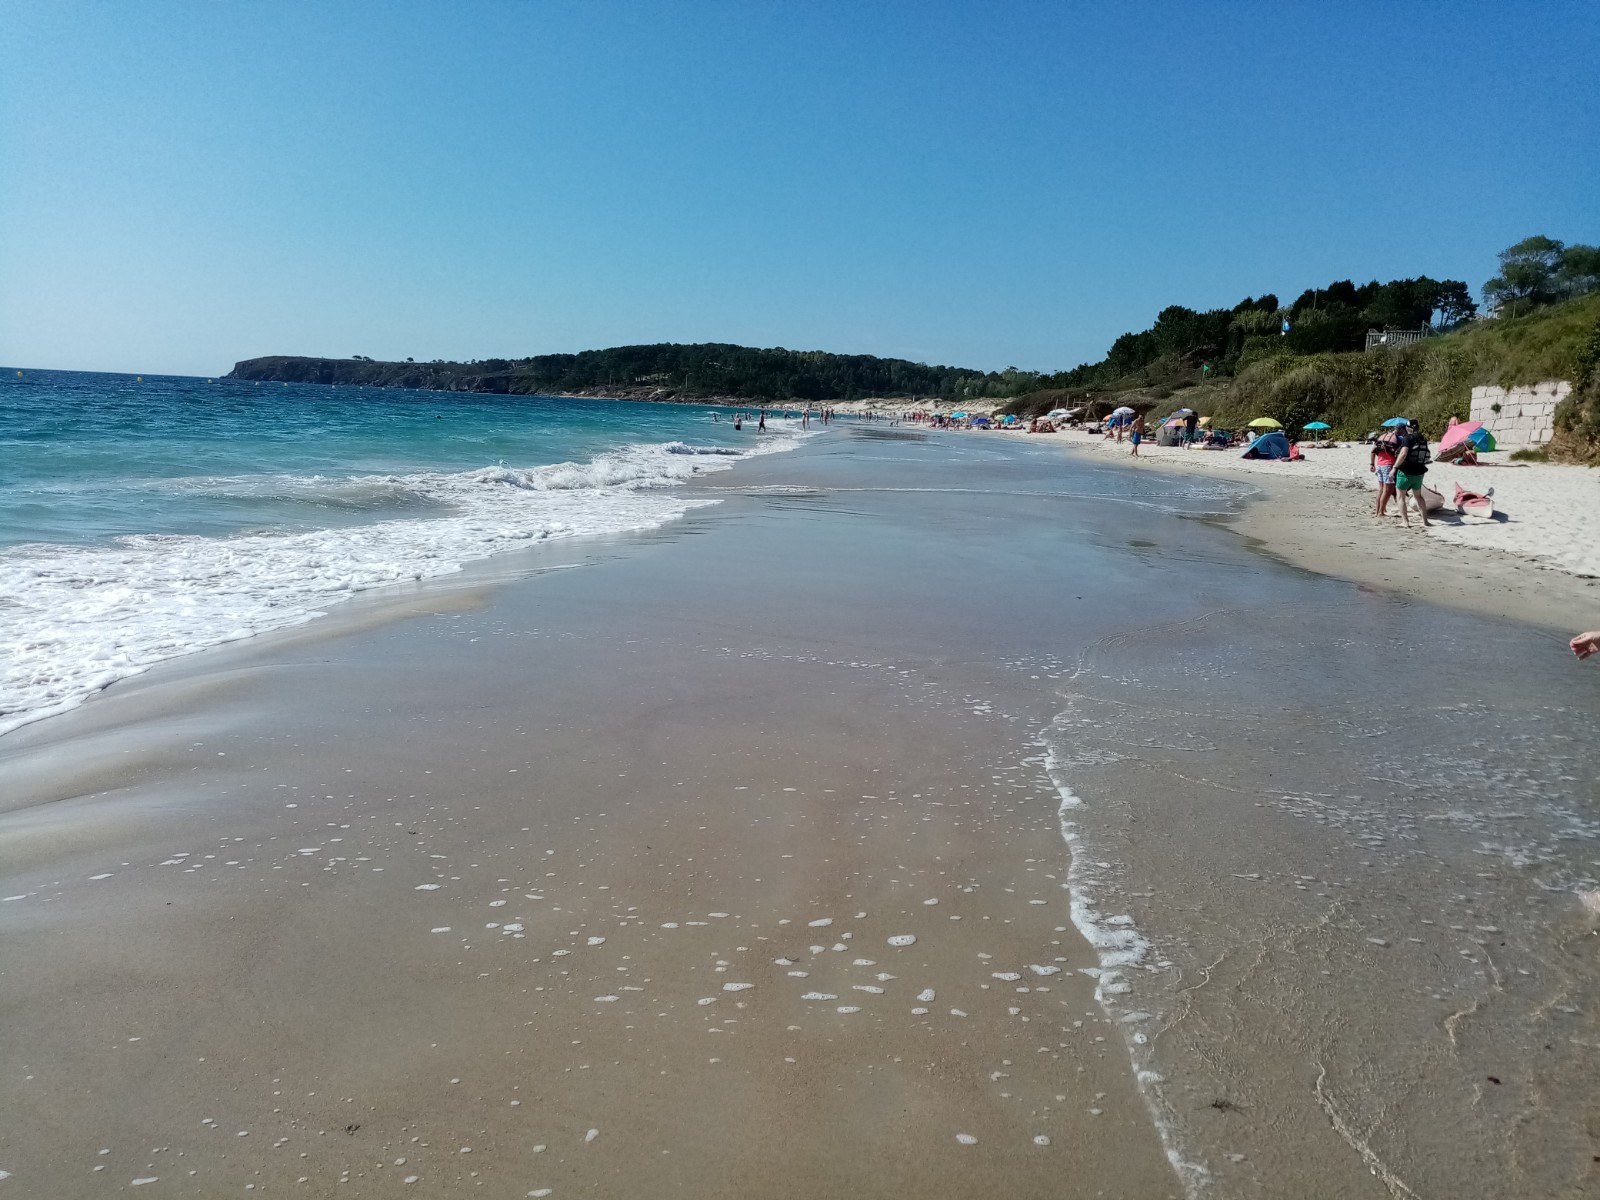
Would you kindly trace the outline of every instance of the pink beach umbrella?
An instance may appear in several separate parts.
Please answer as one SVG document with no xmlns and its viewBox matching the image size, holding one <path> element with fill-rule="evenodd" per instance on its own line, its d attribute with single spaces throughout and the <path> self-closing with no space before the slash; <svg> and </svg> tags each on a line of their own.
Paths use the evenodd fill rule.
<svg viewBox="0 0 1600 1200">
<path fill-rule="evenodd" d="M 1477 449 L 1485 451 L 1494 449 L 1494 440 L 1492 434 L 1479 422 L 1458 422 L 1447 429 L 1439 442 L 1441 452 L 1450 449 L 1463 441 L 1470 440 Z"/>
</svg>

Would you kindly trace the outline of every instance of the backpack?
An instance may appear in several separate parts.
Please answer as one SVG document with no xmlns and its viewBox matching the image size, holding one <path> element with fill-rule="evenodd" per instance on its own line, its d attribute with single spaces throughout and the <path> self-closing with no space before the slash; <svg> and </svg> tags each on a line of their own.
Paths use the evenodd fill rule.
<svg viewBox="0 0 1600 1200">
<path fill-rule="evenodd" d="M 1407 450 L 1405 461 L 1405 466 L 1426 467 L 1431 463 L 1431 451 L 1425 437 L 1418 434 L 1409 436 L 1404 444 Z"/>
</svg>

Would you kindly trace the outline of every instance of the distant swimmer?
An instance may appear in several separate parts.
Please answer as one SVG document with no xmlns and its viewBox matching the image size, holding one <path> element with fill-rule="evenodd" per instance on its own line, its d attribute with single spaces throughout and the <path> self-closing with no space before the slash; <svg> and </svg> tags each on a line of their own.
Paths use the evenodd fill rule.
<svg viewBox="0 0 1600 1200">
<path fill-rule="evenodd" d="M 742 431 L 742 414 L 735 414 L 733 423 L 736 431 Z"/>
</svg>

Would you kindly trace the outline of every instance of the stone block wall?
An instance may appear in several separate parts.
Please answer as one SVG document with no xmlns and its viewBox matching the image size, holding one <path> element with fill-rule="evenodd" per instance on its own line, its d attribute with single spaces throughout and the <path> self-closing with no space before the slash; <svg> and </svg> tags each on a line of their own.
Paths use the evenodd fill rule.
<svg viewBox="0 0 1600 1200">
<path fill-rule="evenodd" d="M 1549 381 L 1510 388 L 1482 386 L 1472 388 L 1469 420 L 1483 423 L 1494 436 L 1498 447 L 1506 451 L 1540 447 L 1549 442 L 1553 434 L 1553 417 L 1556 406 L 1573 390 L 1568 381 Z"/>
</svg>

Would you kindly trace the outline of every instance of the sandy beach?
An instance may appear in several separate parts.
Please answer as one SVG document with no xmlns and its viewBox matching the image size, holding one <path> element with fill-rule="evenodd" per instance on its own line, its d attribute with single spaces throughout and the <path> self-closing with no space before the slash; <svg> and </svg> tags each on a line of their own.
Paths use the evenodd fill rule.
<svg viewBox="0 0 1600 1200">
<path fill-rule="evenodd" d="M 1594 1183 L 1595 977 L 1589 943 L 1596 684 L 1551 633 L 1307 572 L 1260 554 L 1227 526 L 1248 488 L 1201 469 L 1130 468 L 1042 439 L 941 435 L 850 426 L 696 486 L 712 504 L 658 530 L 500 556 L 459 580 L 350 604 L 338 619 L 181 659 L 0 740 L 4 1047 L 0 1165 L 17 1195 L 216 1194 L 597 1196 L 1236 1196 L 1581 1195 Z M 1472 661 L 1445 656 L 1378 696 L 1370 683 L 1408 647 L 1473 645 Z"/>
</svg>

